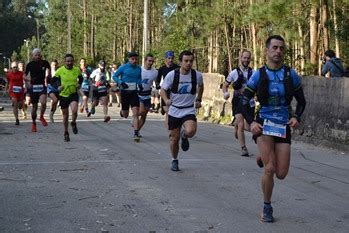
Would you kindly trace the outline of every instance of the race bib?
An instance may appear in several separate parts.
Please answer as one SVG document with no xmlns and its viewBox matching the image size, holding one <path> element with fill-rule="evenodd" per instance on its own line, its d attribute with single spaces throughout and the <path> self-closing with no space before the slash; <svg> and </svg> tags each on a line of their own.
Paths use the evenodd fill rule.
<svg viewBox="0 0 349 233">
<path fill-rule="evenodd" d="M 125 90 L 137 90 L 137 84 L 133 82 L 134 83 L 130 83 L 126 82 L 126 83 L 128 86 L 129 87 Z"/>
<path fill-rule="evenodd" d="M 20 86 L 13 86 L 12 89 L 13 92 L 16 93 L 21 93 L 22 91 L 22 87 Z"/>
<path fill-rule="evenodd" d="M 34 85 L 32 86 L 33 92 L 42 92 L 44 90 L 44 86 L 41 84 L 39 85 Z"/>
<path fill-rule="evenodd" d="M 82 84 L 81 89 L 82 90 L 88 92 L 89 90 L 89 85 L 87 84 Z"/>
<path fill-rule="evenodd" d="M 100 93 L 108 91 L 107 90 L 106 86 L 98 86 L 98 92 Z"/>
<path fill-rule="evenodd" d="M 281 124 L 277 124 L 272 122 L 268 120 L 264 120 L 263 129 L 263 135 L 275 136 L 277 137 L 286 138 L 286 125 Z"/>
</svg>

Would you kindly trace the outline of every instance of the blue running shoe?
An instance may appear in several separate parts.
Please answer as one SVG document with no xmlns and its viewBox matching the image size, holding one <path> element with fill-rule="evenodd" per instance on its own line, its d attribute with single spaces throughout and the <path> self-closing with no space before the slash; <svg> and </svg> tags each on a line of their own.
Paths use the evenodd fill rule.
<svg viewBox="0 0 349 233">
<path fill-rule="evenodd" d="M 273 213 L 273 209 L 271 205 L 264 205 L 263 212 L 261 215 L 261 222 L 267 222 L 271 223 L 274 222 Z"/>
<path fill-rule="evenodd" d="M 178 162 L 177 158 L 176 160 L 172 160 L 171 166 L 171 170 L 174 171 L 179 171 Z"/>
</svg>

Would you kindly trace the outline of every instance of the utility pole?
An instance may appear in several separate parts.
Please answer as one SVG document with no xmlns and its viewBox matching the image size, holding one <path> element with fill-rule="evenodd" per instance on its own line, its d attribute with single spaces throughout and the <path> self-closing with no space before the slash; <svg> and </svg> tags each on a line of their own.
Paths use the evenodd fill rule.
<svg viewBox="0 0 349 233">
<path fill-rule="evenodd" d="M 70 0 L 68 0 L 67 13 L 67 25 L 68 23 L 67 30 L 67 53 L 71 53 L 71 15 L 70 4 Z"/>
<path fill-rule="evenodd" d="M 144 11 L 143 34 L 143 52 L 142 50 L 143 57 L 144 58 L 146 54 L 148 51 L 148 0 L 144 0 Z M 142 64 L 144 67 L 144 59 L 143 59 L 142 60 Z"/>
</svg>

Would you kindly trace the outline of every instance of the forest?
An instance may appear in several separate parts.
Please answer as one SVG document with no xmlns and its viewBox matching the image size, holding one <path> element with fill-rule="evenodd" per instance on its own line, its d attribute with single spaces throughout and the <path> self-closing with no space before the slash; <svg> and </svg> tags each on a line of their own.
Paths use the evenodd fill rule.
<svg viewBox="0 0 349 233">
<path fill-rule="evenodd" d="M 100 59 L 104 59 L 109 63 L 124 63 L 127 51 L 137 51 L 142 55 L 149 52 L 153 53 L 157 59 L 156 67 L 161 66 L 165 51 L 173 50 L 177 56 L 184 49 L 191 49 L 195 55 L 195 67 L 202 72 L 217 72 L 225 75 L 238 64 L 239 51 L 246 48 L 253 53 L 252 67 L 257 68 L 265 63 L 265 41 L 268 36 L 278 34 L 285 38 L 288 49 L 285 63 L 295 67 L 301 75 L 319 75 L 324 51 L 332 48 L 345 64 L 349 64 L 349 0 L 241 0 L 74 0 L 1 0 L 0 5 L 0 53 L 3 59 L 2 66 L 6 66 L 10 60 L 21 60 L 27 62 L 31 58 L 30 51 L 37 47 L 41 49 L 45 59 L 50 61 L 56 58 L 61 64 L 63 56 L 67 53 L 72 53 L 77 58 L 85 57 L 91 65 L 95 65 Z"/>
</svg>

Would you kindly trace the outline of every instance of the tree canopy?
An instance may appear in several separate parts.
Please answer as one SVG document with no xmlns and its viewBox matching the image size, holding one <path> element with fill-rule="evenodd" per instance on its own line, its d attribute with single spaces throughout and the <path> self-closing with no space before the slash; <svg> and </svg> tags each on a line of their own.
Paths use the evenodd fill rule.
<svg viewBox="0 0 349 233">
<path fill-rule="evenodd" d="M 162 63 L 164 51 L 173 50 L 177 56 L 182 49 L 191 49 L 196 54 L 195 67 L 203 72 L 219 72 L 225 74 L 237 64 L 240 50 L 245 49 L 251 50 L 253 57 L 253 66 L 257 68 L 263 64 L 265 59 L 264 42 L 269 35 L 280 34 L 285 38 L 288 48 L 286 62 L 294 67 L 302 74 L 309 75 L 318 74 L 321 63 L 320 58 L 326 49 L 333 49 L 345 63 L 349 59 L 349 22 L 348 18 L 349 0 L 298 0 L 292 1 L 276 0 L 148 0 L 148 38 L 149 50 L 158 58 L 157 67 Z M 57 59 L 61 62 L 65 53 L 72 52 L 77 58 L 86 57 L 89 63 L 94 64 L 101 59 L 111 62 L 120 63 L 124 62 L 126 52 L 132 50 L 141 53 L 143 44 L 143 38 L 144 0 L 4 0 L 0 4 L 0 52 L 4 56 L 26 61 L 29 52 L 32 48 L 39 47 L 43 50 L 43 54 L 47 60 Z"/>
</svg>

